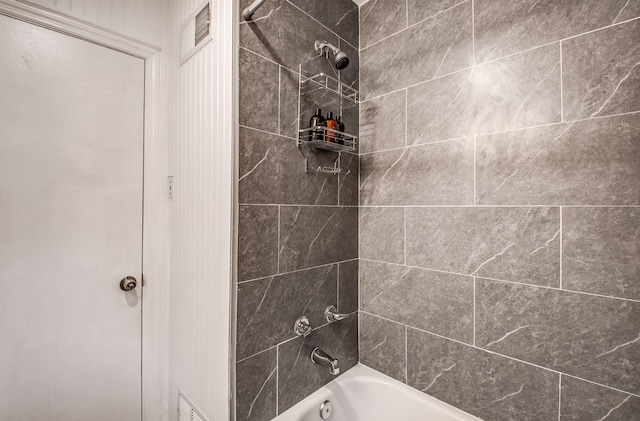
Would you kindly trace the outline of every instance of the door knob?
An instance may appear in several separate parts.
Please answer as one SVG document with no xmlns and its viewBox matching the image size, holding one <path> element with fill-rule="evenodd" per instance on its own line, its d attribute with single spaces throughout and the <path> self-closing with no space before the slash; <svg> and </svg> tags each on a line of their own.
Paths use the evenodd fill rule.
<svg viewBox="0 0 640 421">
<path fill-rule="evenodd" d="M 120 288 L 124 291 L 130 291 L 136 288 L 137 284 L 137 280 L 133 277 L 131 276 L 127 276 L 121 280 L 120 283 Z"/>
</svg>

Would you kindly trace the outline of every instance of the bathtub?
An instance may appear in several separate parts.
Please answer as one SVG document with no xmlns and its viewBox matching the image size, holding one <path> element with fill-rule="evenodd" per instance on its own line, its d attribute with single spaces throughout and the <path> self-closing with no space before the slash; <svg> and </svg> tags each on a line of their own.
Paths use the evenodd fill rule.
<svg viewBox="0 0 640 421">
<path fill-rule="evenodd" d="M 480 421 L 480 419 L 416 390 L 400 382 L 363 365 L 358 364 L 347 372 L 326 385 L 274 419 L 273 421 L 323 421 L 320 412 L 321 405 L 328 400 L 332 407 L 329 421 Z"/>
</svg>

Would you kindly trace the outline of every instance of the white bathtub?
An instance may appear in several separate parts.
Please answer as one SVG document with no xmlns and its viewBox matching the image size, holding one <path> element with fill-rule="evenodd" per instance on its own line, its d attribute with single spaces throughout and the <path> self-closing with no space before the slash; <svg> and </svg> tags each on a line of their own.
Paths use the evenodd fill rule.
<svg viewBox="0 0 640 421">
<path fill-rule="evenodd" d="M 274 419 L 273 421 L 323 421 L 320 415 L 320 405 L 328 399 L 332 405 L 332 413 L 328 421 L 479 421 L 480 419 L 414 389 L 400 382 L 363 365 L 358 364 L 343 375 L 337 378 Z"/>
</svg>

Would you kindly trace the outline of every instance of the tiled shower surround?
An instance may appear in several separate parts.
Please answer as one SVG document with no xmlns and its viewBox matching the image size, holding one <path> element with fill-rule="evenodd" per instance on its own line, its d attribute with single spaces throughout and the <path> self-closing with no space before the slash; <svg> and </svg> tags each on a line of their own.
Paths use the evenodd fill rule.
<svg viewBox="0 0 640 421">
<path fill-rule="evenodd" d="M 341 0 L 268 0 L 255 15 L 251 24 L 240 19 L 240 87 L 238 251 L 236 412 L 237 420 L 267 421 L 281 413 L 332 379 L 328 369 L 312 364 L 310 357 L 313 347 L 318 346 L 339 360 L 342 373 L 355 365 L 358 359 L 357 331 L 358 325 L 358 155 L 343 153 L 341 165 L 346 170 L 339 176 L 305 171 L 304 158 L 308 158 L 311 166 L 331 166 L 337 153 L 296 148 L 298 125 L 298 73 L 300 64 L 310 73 L 324 72 L 358 88 L 358 8 L 354 2 Z M 340 75 L 328 60 L 314 52 L 315 40 L 327 40 L 348 53 L 351 63 Z M 315 331 L 305 338 L 297 338 L 293 331 L 294 322 L 301 315 L 307 315 Z M 329 324 L 323 319 L 324 308 L 335 304 L 340 312 L 353 314 L 346 320 Z M 344 114 L 347 132 L 358 135 L 358 108 Z M 307 123 L 313 112 L 303 105 L 302 120 Z M 252 1 L 241 1 L 241 10 Z"/>
<path fill-rule="evenodd" d="M 361 117 L 359 247 L 360 361 L 437 398 L 487 420 L 640 420 L 640 18 L 640 2 L 631 0 L 574 0 L 552 1 L 520 0 L 371 0 L 360 8 Z"/>
<path fill-rule="evenodd" d="M 240 132 L 237 360 L 237 420 L 269 420 L 332 379 L 327 371 L 309 362 L 310 349 L 317 344 L 339 359 L 343 372 L 359 361 L 431 395 L 486 420 L 640 420 L 640 18 L 640 1 L 630 0 L 369 0 L 359 9 L 349 0 L 270 0 L 255 14 L 253 24 L 240 23 Z M 349 175 L 304 174 L 303 157 L 318 165 L 330 165 L 336 155 L 296 149 L 299 63 L 312 71 L 333 71 L 312 49 L 316 38 L 339 44 L 353 60 L 341 80 L 361 90 L 360 121 L 348 114 L 348 131 L 360 135 L 360 156 L 343 155 Z M 318 329 L 306 339 L 293 337 L 293 321 L 304 312 Z M 355 313 L 349 320 L 325 325 L 321 313 L 328 304 L 337 304 L 341 312 Z"/>
</svg>

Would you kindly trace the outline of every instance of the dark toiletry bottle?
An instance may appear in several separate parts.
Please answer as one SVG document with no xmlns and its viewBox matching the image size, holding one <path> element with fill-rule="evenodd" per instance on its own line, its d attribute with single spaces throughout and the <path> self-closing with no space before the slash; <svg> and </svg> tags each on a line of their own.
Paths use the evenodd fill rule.
<svg viewBox="0 0 640 421">
<path fill-rule="evenodd" d="M 332 112 L 329 112 L 328 116 L 325 121 L 326 127 L 329 129 L 338 130 L 338 124 L 336 120 L 334 119 L 333 114 Z M 326 138 L 326 142 L 335 143 L 336 141 L 336 134 L 335 132 L 327 131 Z"/>
<path fill-rule="evenodd" d="M 310 119 L 310 127 L 312 128 L 311 133 L 309 140 L 313 141 L 324 140 L 323 132 L 324 132 L 322 128 L 325 124 L 325 120 L 321 113 L 321 109 L 317 108 L 315 113 Z"/>
<path fill-rule="evenodd" d="M 337 115 L 336 120 L 338 125 L 338 129 L 339 131 L 344 133 L 345 129 L 345 125 L 344 124 L 341 120 L 341 117 Z M 342 133 L 337 135 L 337 143 L 343 145 L 344 143 L 344 136 Z"/>
</svg>

